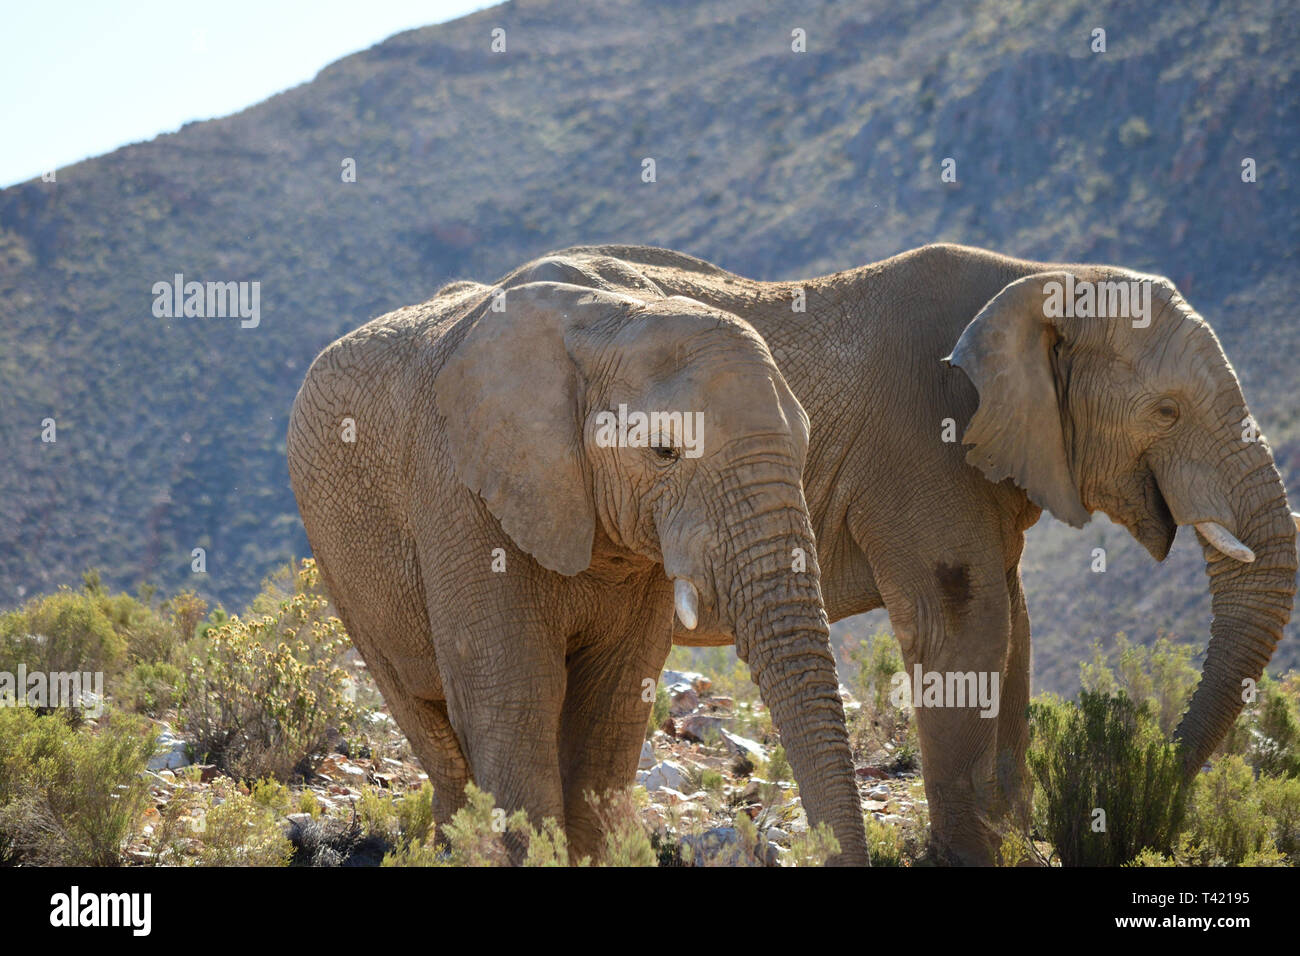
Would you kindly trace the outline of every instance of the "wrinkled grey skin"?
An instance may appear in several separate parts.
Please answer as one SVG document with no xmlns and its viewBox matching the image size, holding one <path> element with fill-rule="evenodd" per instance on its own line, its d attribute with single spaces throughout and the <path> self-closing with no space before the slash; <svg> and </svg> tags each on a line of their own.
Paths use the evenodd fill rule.
<svg viewBox="0 0 1300 956">
<path fill-rule="evenodd" d="M 866 845 L 802 482 L 808 421 L 757 333 L 735 317 L 693 302 L 634 291 L 627 296 L 545 280 L 566 278 L 545 264 L 516 274 L 502 312 L 492 311 L 491 288 L 456 282 L 425 303 L 382 316 L 329 346 L 314 362 L 295 402 L 288 434 L 289 470 L 309 541 L 341 618 L 435 786 L 435 819 L 443 824 L 461 804 L 470 778 L 508 810 L 525 809 L 536 823 L 550 816 L 565 826 L 574 858 L 600 854 L 600 827 L 584 795 L 632 783 L 657 681 L 671 644 L 675 579 L 689 581 L 732 634 L 779 726 L 811 821 L 830 823 L 842 847 L 837 863 L 866 864 Z M 702 456 L 674 458 L 673 449 L 601 446 L 595 416 L 622 403 L 632 410 L 704 413 Z M 795 548 L 807 554 L 807 571 L 792 571 Z M 346 418 L 355 422 L 355 442 L 344 441 Z"/>
<path fill-rule="evenodd" d="M 1226 556 L 1201 537 L 1215 613 L 1202 679 L 1178 730 L 1189 778 L 1220 742 L 1243 707 L 1242 681 L 1260 676 L 1292 611 L 1296 568 L 1296 531 L 1267 441 L 1241 440 L 1248 411 L 1234 372 L 1210 327 L 1165 279 L 1107 266 L 1036 263 L 955 245 L 931 245 L 860 268 L 800 282 L 758 282 L 683 254 L 642 246 L 577 247 L 540 260 L 577 284 L 687 296 L 746 319 L 763 336 L 812 423 L 804 486 L 822 563 L 822 584 L 831 620 L 886 606 L 909 671 L 998 671 L 1001 697 L 997 718 L 980 717 L 976 708 L 920 708 L 916 711 L 935 848 L 946 860 L 983 864 L 994 860 L 1003 813 L 1023 828 L 1028 817 L 1027 707 L 1030 691 L 1030 629 L 1018 570 L 1026 532 L 1045 508 L 1076 527 L 1101 510 L 1130 531 L 1158 561 L 1166 556 L 1178 526 L 1214 521 L 1255 552 L 1250 564 Z M 1151 325 L 1137 329 L 1126 319 L 1046 319 L 1042 283 L 1067 271 L 1082 279 L 1154 279 Z M 674 633 L 679 643 L 727 643 L 727 627 L 706 617 L 696 631 Z M 953 419 L 960 441 L 943 442 L 944 420 Z M 800 290 L 807 299 L 802 313 L 792 307 Z"/>
</svg>

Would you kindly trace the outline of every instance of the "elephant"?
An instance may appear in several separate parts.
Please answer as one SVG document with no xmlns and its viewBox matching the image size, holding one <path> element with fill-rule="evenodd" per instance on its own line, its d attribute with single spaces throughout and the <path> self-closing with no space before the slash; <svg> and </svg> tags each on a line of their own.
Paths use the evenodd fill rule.
<svg viewBox="0 0 1300 956">
<path fill-rule="evenodd" d="M 1156 560 L 1164 560 L 1179 526 L 1194 526 L 1204 552 L 1214 615 L 1201 680 L 1176 732 L 1188 781 L 1201 768 L 1243 709 L 1242 681 L 1260 677 L 1288 620 L 1295 592 L 1296 525 L 1267 441 L 1244 428 L 1251 420 L 1237 377 L 1211 328 L 1167 279 L 1112 266 L 1028 261 L 955 244 L 930 244 L 872 264 L 804 281 L 755 281 L 683 253 L 645 246 L 577 246 L 547 255 L 497 283 L 506 289 L 543 263 L 573 284 L 691 298 L 744 319 L 761 334 L 812 423 L 803 485 L 820 555 L 824 596 L 831 621 L 884 606 L 909 673 L 998 677 L 996 714 L 970 706 L 915 708 L 935 854 L 941 862 L 991 864 L 1006 823 L 1027 829 L 1030 789 L 1026 765 L 1030 684 L 1030 626 L 1019 569 L 1025 534 L 1045 509 L 1076 528 L 1100 510 L 1128 529 Z M 696 630 L 675 629 L 677 644 L 729 644 L 728 632 L 704 607 Z M 1100 288 L 1087 309 L 1064 291 Z M 1105 302 L 1135 313 L 1145 296 L 1146 317 L 1123 318 Z"/>
<path fill-rule="evenodd" d="M 866 842 L 812 532 L 801 484 L 809 422 L 760 336 L 741 319 L 688 299 L 574 286 L 543 263 L 505 293 L 475 282 L 453 282 L 424 303 L 378 317 L 326 347 L 311 365 L 293 406 L 286 442 L 291 481 L 313 555 L 342 621 L 434 786 L 434 821 L 446 825 L 472 780 L 508 811 L 525 810 L 536 826 L 549 817 L 565 828 L 571 859 L 598 858 L 604 844 L 598 815 L 586 795 L 632 784 L 675 617 L 691 628 L 704 602 L 728 627 L 781 732 L 810 823 L 829 823 L 839 843 L 838 865 L 866 864 Z"/>
</svg>

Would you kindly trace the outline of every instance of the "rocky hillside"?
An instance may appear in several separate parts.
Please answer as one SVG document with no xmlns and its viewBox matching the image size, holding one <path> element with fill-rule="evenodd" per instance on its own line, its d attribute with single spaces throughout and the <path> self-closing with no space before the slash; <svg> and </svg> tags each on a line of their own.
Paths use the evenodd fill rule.
<svg viewBox="0 0 1300 956">
<path fill-rule="evenodd" d="M 505 4 L 445 25 L 407 32 L 325 68 L 315 80 L 246 110 L 59 170 L 55 182 L 30 181 L 0 193 L 0 606 L 71 580 L 93 564 L 115 585 L 190 586 L 233 607 L 243 604 L 269 569 L 306 550 L 283 463 L 286 412 L 309 361 L 326 342 L 377 313 L 424 298 L 450 277 L 492 278 L 530 257 L 568 244 L 616 241 L 670 245 L 759 278 L 793 277 L 854 266 L 933 240 L 952 240 L 1040 258 L 1114 261 L 1171 275 L 1217 329 L 1295 492 L 1300 491 L 1300 410 L 1293 390 L 1300 332 L 1295 320 L 1300 104 L 1295 93 L 1300 27 L 1288 3 L 1160 5 L 1049 0 L 958 5 L 916 0 L 859 4 L 538 0 Z M 1040 686 L 1069 689 L 1087 644 L 1122 629 L 1144 642 L 1166 627 L 1192 639 L 1207 632 L 1209 609 L 1198 557 L 1187 541 L 1159 568 L 1126 535 L 1102 521 L 1078 533 L 1048 521 L 1034 531 L 1026 565 Z M 260 321 L 156 317 L 153 288 L 180 272 L 187 280 L 260 282 Z M 1106 575 L 1088 572 L 1091 548 L 1101 541 L 1110 555 Z M 943 158 L 956 159 L 957 183 L 939 182 Z M 191 574 L 192 549 L 205 548 L 206 574 Z M 1242 183 L 1242 158 L 1254 158 L 1258 182 Z M 1299 662 L 1293 628 L 1279 662 Z M 1106 52 L 1090 51 L 1093 28 L 1106 29 Z M 641 182 L 644 158 L 656 160 L 656 183 Z M 492 53 L 492 30 L 505 29 L 506 52 Z M 806 53 L 791 52 L 793 30 L 806 31 Z M 45 419 L 55 420 L 57 442 L 42 441 Z"/>
</svg>

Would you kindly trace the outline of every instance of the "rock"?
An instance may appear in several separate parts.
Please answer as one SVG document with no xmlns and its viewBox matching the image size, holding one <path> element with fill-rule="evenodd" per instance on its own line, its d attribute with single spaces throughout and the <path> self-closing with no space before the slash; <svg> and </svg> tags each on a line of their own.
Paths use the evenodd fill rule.
<svg viewBox="0 0 1300 956">
<path fill-rule="evenodd" d="M 871 766 L 865 767 L 857 768 L 856 772 L 857 776 L 872 779 L 889 779 L 890 775 L 887 771 L 879 767 Z"/>
<path fill-rule="evenodd" d="M 701 834 L 686 834 L 680 840 L 684 858 L 688 849 L 692 866 L 702 866 L 710 864 L 727 866 L 754 865 L 775 866 L 779 855 L 776 845 L 764 840 L 756 847 L 745 846 L 737 830 L 733 827 L 714 827 Z"/>
<path fill-rule="evenodd" d="M 654 749 L 649 740 L 643 742 L 639 762 L 639 770 L 647 770 L 654 766 L 656 761 Z"/>
<path fill-rule="evenodd" d="M 730 697 L 723 697 L 715 696 L 702 700 L 701 705 L 707 708 L 709 712 L 722 711 L 730 711 L 734 710 L 734 699 Z"/>
<path fill-rule="evenodd" d="M 879 800 L 864 800 L 861 805 L 862 809 L 866 811 L 875 813 L 885 811 L 888 806 L 888 802 Z"/>
<path fill-rule="evenodd" d="M 351 762 L 341 754 L 336 753 L 328 756 L 319 765 L 317 773 L 332 780 L 359 787 L 364 785 L 367 780 L 367 771 L 358 765 Z"/>
<path fill-rule="evenodd" d="M 732 753 L 738 756 L 756 759 L 761 761 L 767 759 L 763 746 L 754 740 L 730 732 L 720 726 L 719 733 L 724 745 Z"/>
<path fill-rule="evenodd" d="M 882 822 L 893 825 L 901 825 L 907 822 L 904 816 L 897 814 L 886 814 L 881 818 Z"/>
<path fill-rule="evenodd" d="M 651 831 L 663 837 L 667 835 L 668 829 L 668 812 L 663 808 L 652 805 L 643 809 L 640 815 L 641 822 L 649 827 Z"/>
<path fill-rule="evenodd" d="M 888 801 L 892 795 L 890 791 L 887 787 L 879 786 L 869 791 L 866 796 L 868 800 L 881 801 Z"/>
<path fill-rule="evenodd" d="M 723 719 L 718 717 L 702 714 L 693 714 L 684 718 L 678 726 L 678 735 L 682 738 L 698 742 L 704 742 L 722 729 Z"/>
<path fill-rule="evenodd" d="M 694 711 L 699 704 L 699 695 L 689 683 L 679 682 L 671 685 L 666 689 L 670 699 L 670 714 L 677 716 L 683 716 Z"/>
<path fill-rule="evenodd" d="M 151 771 L 173 770 L 188 766 L 192 763 L 189 754 L 189 746 L 188 742 L 172 733 L 170 729 L 164 729 L 158 738 L 155 754 L 148 762 L 147 769 Z"/>
<path fill-rule="evenodd" d="M 770 827 L 765 832 L 765 838 L 771 842 L 781 846 L 787 845 L 791 838 L 789 833 L 778 827 Z"/>
<path fill-rule="evenodd" d="M 664 720 L 660 727 L 658 732 L 663 734 L 670 739 L 676 739 L 677 735 L 677 728 L 675 720 L 672 716 L 668 716 Z"/>
<path fill-rule="evenodd" d="M 663 670 L 661 678 L 665 685 L 670 685 L 680 683 L 685 683 L 691 686 L 698 694 L 702 695 L 708 692 L 712 685 L 711 680 L 703 675 L 695 672 L 670 670 Z"/>
<path fill-rule="evenodd" d="M 686 794 L 672 788 L 664 787 L 656 791 L 654 797 L 656 801 L 664 805 L 673 806 L 683 806 L 692 802 L 690 797 Z"/>
<path fill-rule="evenodd" d="M 218 769 L 216 765 L 196 765 L 200 775 L 200 783 L 209 783 L 216 779 L 218 775 Z"/>
<path fill-rule="evenodd" d="M 682 766 L 670 761 L 664 761 L 647 770 L 643 784 L 650 793 L 666 788 L 674 790 L 679 790 L 686 785 L 686 776 Z"/>
</svg>

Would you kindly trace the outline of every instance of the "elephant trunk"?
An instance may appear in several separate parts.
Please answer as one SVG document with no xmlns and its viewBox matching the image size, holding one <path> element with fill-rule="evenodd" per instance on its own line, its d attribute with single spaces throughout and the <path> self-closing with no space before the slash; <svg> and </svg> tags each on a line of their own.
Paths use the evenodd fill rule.
<svg viewBox="0 0 1300 956">
<path fill-rule="evenodd" d="M 1287 505 L 1284 487 L 1263 438 L 1254 447 L 1233 456 L 1240 463 L 1241 477 L 1233 497 L 1237 535 L 1254 553 L 1254 561 L 1245 562 L 1226 555 L 1204 534 L 1200 534 L 1212 598 L 1213 619 L 1209 644 L 1200 682 L 1175 734 L 1183 747 L 1185 776 L 1192 779 L 1230 730 L 1248 698 L 1247 690 L 1262 674 L 1290 616 L 1295 591 L 1296 559 L 1296 528 Z"/>
<path fill-rule="evenodd" d="M 815 549 L 800 489 L 790 488 L 798 503 L 755 512 L 736 529 L 732 542 L 739 545 L 717 575 L 726 599 L 723 609 L 735 629 L 737 653 L 747 664 L 780 733 L 810 824 L 829 823 L 840 845 L 840 854 L 830 862 L 837 865 L 868 865 L 868 860 L 862 816 L 827 620 L 822 603 Z"/>
</svg>

